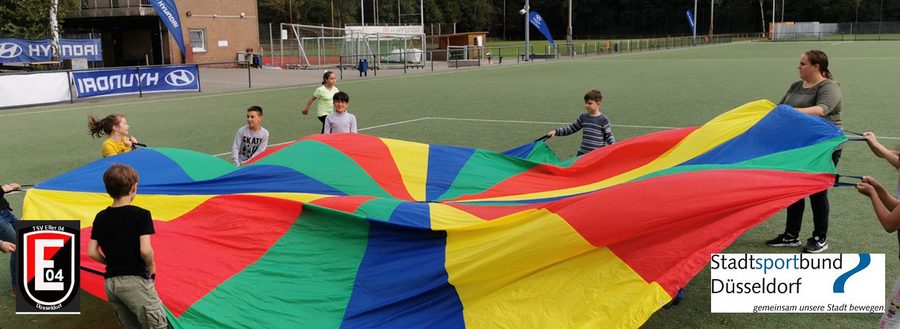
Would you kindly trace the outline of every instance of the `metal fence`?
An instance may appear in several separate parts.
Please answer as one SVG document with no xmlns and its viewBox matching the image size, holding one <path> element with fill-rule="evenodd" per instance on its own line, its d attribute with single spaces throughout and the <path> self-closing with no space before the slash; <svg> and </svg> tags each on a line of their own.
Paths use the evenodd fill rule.
<svg viewBox="0 0 900 329">
<path fill-rule="evenodd" d="M 900 40 L 900 22 L 864 22 L 830 23 L 821 24 L 812 22 L 816 24 L 792 23 L 777 23 L 774 32 L 773 41 L 859 41 Z M 799 25 L 803 26 L 804 30 L 799 30 L 791 27 Z M 818 25 L 820 28 L 813 27 Z"/>
<path fill-rule="evenodd" d="M 386 66 L 384 62 L 362 62 L 361 56 L 341 56 L 340 63 L 337 67 L 342 80 L 345 71 L 358 71 L 360 76 L 371 74 L 376 77 L 381 69 L 402 69 L 404 74 L 412 70 L 428 70 L 433 71 L 437 69 L 473 67 L 540 61 L 547 61 L 592 56 L 600 56 L 678 48 L 728 43 L 759 38 L 758 34 L 732 34 L 728 35 L 699 36 L 695 39 L 691 37 L 673 37 L 649 39 L 633 39 L 585 42 L 539 47 L 529 47 L 526 52 L 525 46 L 498 46 L 494 47 L 474 46 L 461 46 L 444 49 L 424 51 L 424 61 L 409 61 L 393 62 Z M 375 54 L 377 58 L 399 55 L 399 58 L 421 58 L 421 51 L 399 53 L 395 52 Z"/>
<path fill-rule="evenodd" d="M 94 9 L 117 8 L 146 7 L 152 7 L 150 0 L 82 0 L 79 2 L 80 10 Z"/>
</svg>

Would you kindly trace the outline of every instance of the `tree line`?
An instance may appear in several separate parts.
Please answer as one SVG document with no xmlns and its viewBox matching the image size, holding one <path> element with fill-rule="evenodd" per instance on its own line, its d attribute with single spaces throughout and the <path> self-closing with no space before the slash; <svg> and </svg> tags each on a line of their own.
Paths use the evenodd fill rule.
<svg viewBox="0 0 900 329">
<path fill-rule="evenodd" d="M 421 21 L 420 11 L 424 13 L 426 32 L 432 24 L 455 25 L 457 31 L 487 31 L 490 37 L 515 40 L 522 39 L 524 32 L 524 17 L 518 13 L 526 0 L 270 0 L 258 0 L 260 24 L 294 23 L 340 27 L 361 24 L 361 5 L 368 25 L 376 23 L 382 25 L 415 24 Z M 573 33 L 576 38 L 601 37 L 629 37 L 691 34 L 686 13 L 688 9 L 693 10 L 694 0 L 571 0 Z M 866 0 L 775 0 L 775 21 L 815 21 L 826 23 L 900 21 L 900 1 Z M 0 0 L 0 37 L 39 39 L 49 37 L 48 0 Z M 761 33 L 772 17 L 772 0 L 716 0 L 712 10 L 714 14 L 713 27 L 714 33 Z M 564 40 L 568 24 L 569 0 L 530 0 L 531 9 L 542 15 L 555 38 Z M 697 34 L 707 34 L 710 29 L 710 0 L 699 0 L 697 11 Z M 59 0 L 59 12 L 63 26 L 66 12 L 78 8 L 78 0 Z"/>
<path fill-rule="evenodd" d="M 573 34 L 580 38 L 593 37 L 682 35 L 691 34 L 686 11 L 693 8 L 694 0 L 572 0 L 572 20 Z M 420 19 L 420 0 L 365 0 L 361 1 L 333 0 L 259 0 L 260 23 L 294 23 L 342 27 L 346 25 L 360 25 L 360 5 L 364 8 L 366 24 L 378 23 L 388 25 L 418 23 Z M 431 24 L 456 24 L 457 31 L 487 31 L 491 38 L 522 39 L 524 32 L 524 17 L 519 12 L 526 0 L 422 0 L 426 32 Z M 900 21 L 900 1 L 862 0 L 775 0 L 775 21 L 815 21 L 826 23 Z M 712 9 L 714 16 L 714 33 L 759 33 L 772 19 L 772 0 L 716 0 Z M 564 39 L 568 22 L 569 0 L 530 0 L 531 9 L 541 14 L 549 26 L 554 38 Z M 710 28 L 710 0 L 697 1 L 698 34 L 707 34 Z"/>
</svg>

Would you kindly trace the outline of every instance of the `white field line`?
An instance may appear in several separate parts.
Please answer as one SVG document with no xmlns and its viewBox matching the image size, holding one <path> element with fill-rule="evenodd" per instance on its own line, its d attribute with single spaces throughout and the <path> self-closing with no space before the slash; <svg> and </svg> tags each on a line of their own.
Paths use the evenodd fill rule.
<svg viewBox="0 0 900 329">
<path fill-rule="evenodd" d="M 556 125 L 565 124 L 570 124 L 573 122 L 557 122 L 535 121 L 506 120 L 482 119 L 461 118 L 439 117 L 430 117 L 430 119 L 439 120 L 464 121 L 481 122 L 511 123 L 530 124 L 544 124 L 548 125 L 552 124 Z M 674 129 L 680 127 L 656 126 L 632 125 L 612 124 L 613 127 L 641 128 L 644 129 Z"/>
<path fill-rule="evenodd" d="M 534 124 L 569 124 L 572 122 L 556 122 L 534 121 L 506 120 L 484 119 L 458 118 L 444 117 L 430 117 L 426 119 L 442 120 L 461 121 L 484 122 L 509 123 Z M 634 125 L 612 124 L 612 127 L 638 128 L 643 129 L 669 129 L 684 128 L 682 127 L 654 126 L 638 125 Z M 884 136 L 878 136 L 879 139 L 900 140 L 900 137 Z M 851 137 L 859 137 L 857 136 L 848 136 Z"/>
<path fill-rule="evenodd" d="M 148 104 L 169 102 L 193 99 L 202 99 L 216 97 L 221 97 L 225 94 L 230 95 L 237 95 L 264 92 L 291 89 L 298 89 L 304 87 L 301 85 L 294 85 L 292 86 L 276 87 L 270 88 L 240 91 L 224 91 L 192 96 L 170 98 L 152 99 L 147 99 L 142 102 L 140 97 L 136 100 L 127 100 L 120 102 L 102 104 L 74 103 L 71 107 L 54 109 L 39 111 L 32 111 L 4 114 L 0 114 L 0 117 L 8 117 L 25 115 L 49 113 L 80 110 L 113 107 L 120 107 L 126 104 L 130 105 L 135 104 L 139 105 Z M 52 104 L 54 105 L 40 106 L 35 108 L 54 106 L 66 106 L 59 104 Z"/>
<path fill-rule="evenodd" d="M 192 96 L 155 99 L 150 99 L 145 101 L 126 99 L 120 102 L 101 104 L 75 103 L 69 104 L 71 107 L 43 110 L 28 111 L 15 113 L 0 114 L 0 118 L 25 115 L 49 113 L 77 110 L 119 107 L 125 104 L 150 104 L 193 99 L 202 99 L 227 95 L 235 95 L 292 89 L 299 89 L 320 84 L 313 82 L 287 86 L 265 88 L 237 91 L 219 91 L 208 94 L 203 94 Z M 600 60 L 664 52 L 680 51 L 690 49 L 696 49 L 700 47 L 683 47 L 679 48 L 665 49 L 651 51 L 641 51 L 609 55 L 568 58 L 564 60 L 540 61 L 535 61 L 528 65 L 550 63 L 558 63 L 568 61 L 593 60 Z M 370 79 L 342 80 L 341 84 L 352 84 L 378 80 L 385 80 L 420 77 L 467 72 L 472 70 L 462 69 L 464 70 L 449 70 L 418 73 L 403 75 L 394 75 Z M 748 41 L 709 45 L 701 47 L 718 47 L 751 43 Z M 514 67 L 522 67 L 517 65 L 497 65 L 493 67 L 479 68 L 483 70 L 503 69 Z M 65 104 L 49 104 L 51 105 L 35 106 L 34 109 L 59 106 L 68 106 Z"/>
<path fill-rule="evenodd" d="M 403 124 L 420 121 L 424 120 L 431 119 L 430 117 L 424 117 L 420 118 L 401 121 L 385 124 L 367 127 L 358 129 L 358 131 L 364 131 L 374 129 L 391 126 Z M 277 146 L 293 142 L 293 140 L 287 141 L 274 144 L 269 145 L 271 146 Z M 219 157 L 232 154 L 230 152 L 226 152 L 222 153 L 213 155 Z"/>
<path fill-rule="evenodd" d="M 487 122 L 512 123 L 527 124 L 548 124 L 558 125 L 572 123 L 570 122 L 552 122 L 530 121 L 508 120 L 477 119 L 463 118 L 432 117 L 423 117 L 421 118 L 413 119 L 384 124 L 357 129 L 363 131 L 397 125 L 398 125 L 427 120 L 439 120 L 462 121 Z M 641 128 L 646 129 L 673 129 L 678 127 L 652 126 L 630 125 L 612 125 L 616 127 Z M 219 157 L 230 155 L 232 152 L 226 152 L 222 153 L 213 155 Z M 293 140 L 269 145 L 272 146 L 277 146 L 293 142 Z"/>
<path fill-rule="evenodd" d="M 472 122 L 499 123 L 534 124 L 545 125 L 563 125 L 572 123 L 570 122 L 534 121 L 514 120 L 481 119 L 465 118 L 441 117 L 423 117 L 415 119 L 401 121 L 385 124 L 362 128 L 358 131 L 363 131 L 373 129 L 427 120 L 465 121 Z M 644 129 L 654 129 L 663 130 L 681 128 L 683 127 L 658 126 L 636 125 L 613 124 L 612 127 L 618 127 Z M 878 139 L 900 140 L 900 137 L 883 136 L 879 136 Z M 224 153 L 217 154 L 214 156 L 223 156 L 231 154 L 229 151 Z M 282 142 L 282 143 L 273 144 L 270 146 L 276 146 L 292 142 L 293 141 Z"/>
</svg>

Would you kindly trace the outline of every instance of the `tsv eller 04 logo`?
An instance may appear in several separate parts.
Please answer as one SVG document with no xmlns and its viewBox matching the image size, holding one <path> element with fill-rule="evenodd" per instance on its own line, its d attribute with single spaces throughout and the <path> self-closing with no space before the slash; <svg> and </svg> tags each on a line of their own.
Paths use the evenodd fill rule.
<svg viewBox="0 0 900 329">
<path fill-rule="evenodd" d="M 175 70 L 167 74 L 165 78 L 165 82 L 171 86 L 180 87 L 189 85 L 193 83 L 195 79 L 195 77 L 193 73 L 187 70 L 179 69 L 180 70 Z"/>
<path fill-rule="evenodd" d="M 13 58 L 17 57 L 21 55 L 23 51 L 21 47 L 14 43 L 2 43 L 0 46 L 0 58 Z"/>
<path fill-rule="evenodd" d="M 19 248 L 18 263 L 18 275 L 17 314 L 55 313 L 78 314 L 79 271 L 79 238 L 78 221 L 27 221 L 23 223 L 16 223 Z"/>
</svg>

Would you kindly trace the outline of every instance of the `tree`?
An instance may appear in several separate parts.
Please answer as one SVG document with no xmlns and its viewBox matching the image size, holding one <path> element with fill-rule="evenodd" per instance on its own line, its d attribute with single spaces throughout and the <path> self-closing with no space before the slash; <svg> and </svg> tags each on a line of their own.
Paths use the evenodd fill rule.
<svg viewBox="0 0 900 329">
<path fill-rule="evenodd" d="M 44 39 L 49 38 L 50 34 L 49 27 L 49 12 L 50 0 L 0 0 L 0 36 L 7 37 L 25 39 Z M 58 19 L 60 22 L 60 26 L 63 26 L 65 14 L 69 11 L 79 8 L 76 0 L 60 0 Z"/>
<path fill-rule="evenodd" d="M 573 27 L 576 37 L 631 37 L 636 36 L 687 35 L 691 34 L 685 14 L 687 9 L 693 10 L 693 0 L 573 0 Z M 488 31 L 492 37 L 502 37 L 504 28 L 503 9 L 506 4 L 506 33 L 508 38 L 517 39 L 524 35 L 524 17 L 518 13 L 526 0 L 421 0 L 424 4 L 424 19 L 427 31 L 430 24 L 456 24 L 457 31 Z M 825 23 L 853 22 L 855 18 L 857 2 L 860 2 L 859 22 L 900 21 L 900 1 L 864 0 L 808 0 L 804 1 L 785 1 L 785 21 L 817 21 Z M 763 0 L 763 22 L 761 22 L 759 0 L 716 0 L 716 33 L 759 33 L 771 18 L 772 0 Z M 260 22 L 290 22 L 311 25 L 331 25 L 331 0 L 259 0 Z M 568 0 L 547 1 L 531 0 L 531 7 L 543 16 L 555 38 L 561 39 L 565 35 L 568 18 Z M 419 23 L 419 0 L 378 0 L 379 23 L 396 24 L 398 1 L 400 6 L 401 23 Z M 336 27 L 360 24 L 360 0 L 333 0 Z M 709 0 L 701 0 L 697 10 L 698 33 L 703 34 L 709 25 Z M 364 0 L 367 24 L 372 23 L 372 0 Z M 780 19 L 782 1 L 775 0 L 778 12 L 776 17 Z M 288 8 L 293 10 L 291 17 Z"/>
</svg>

